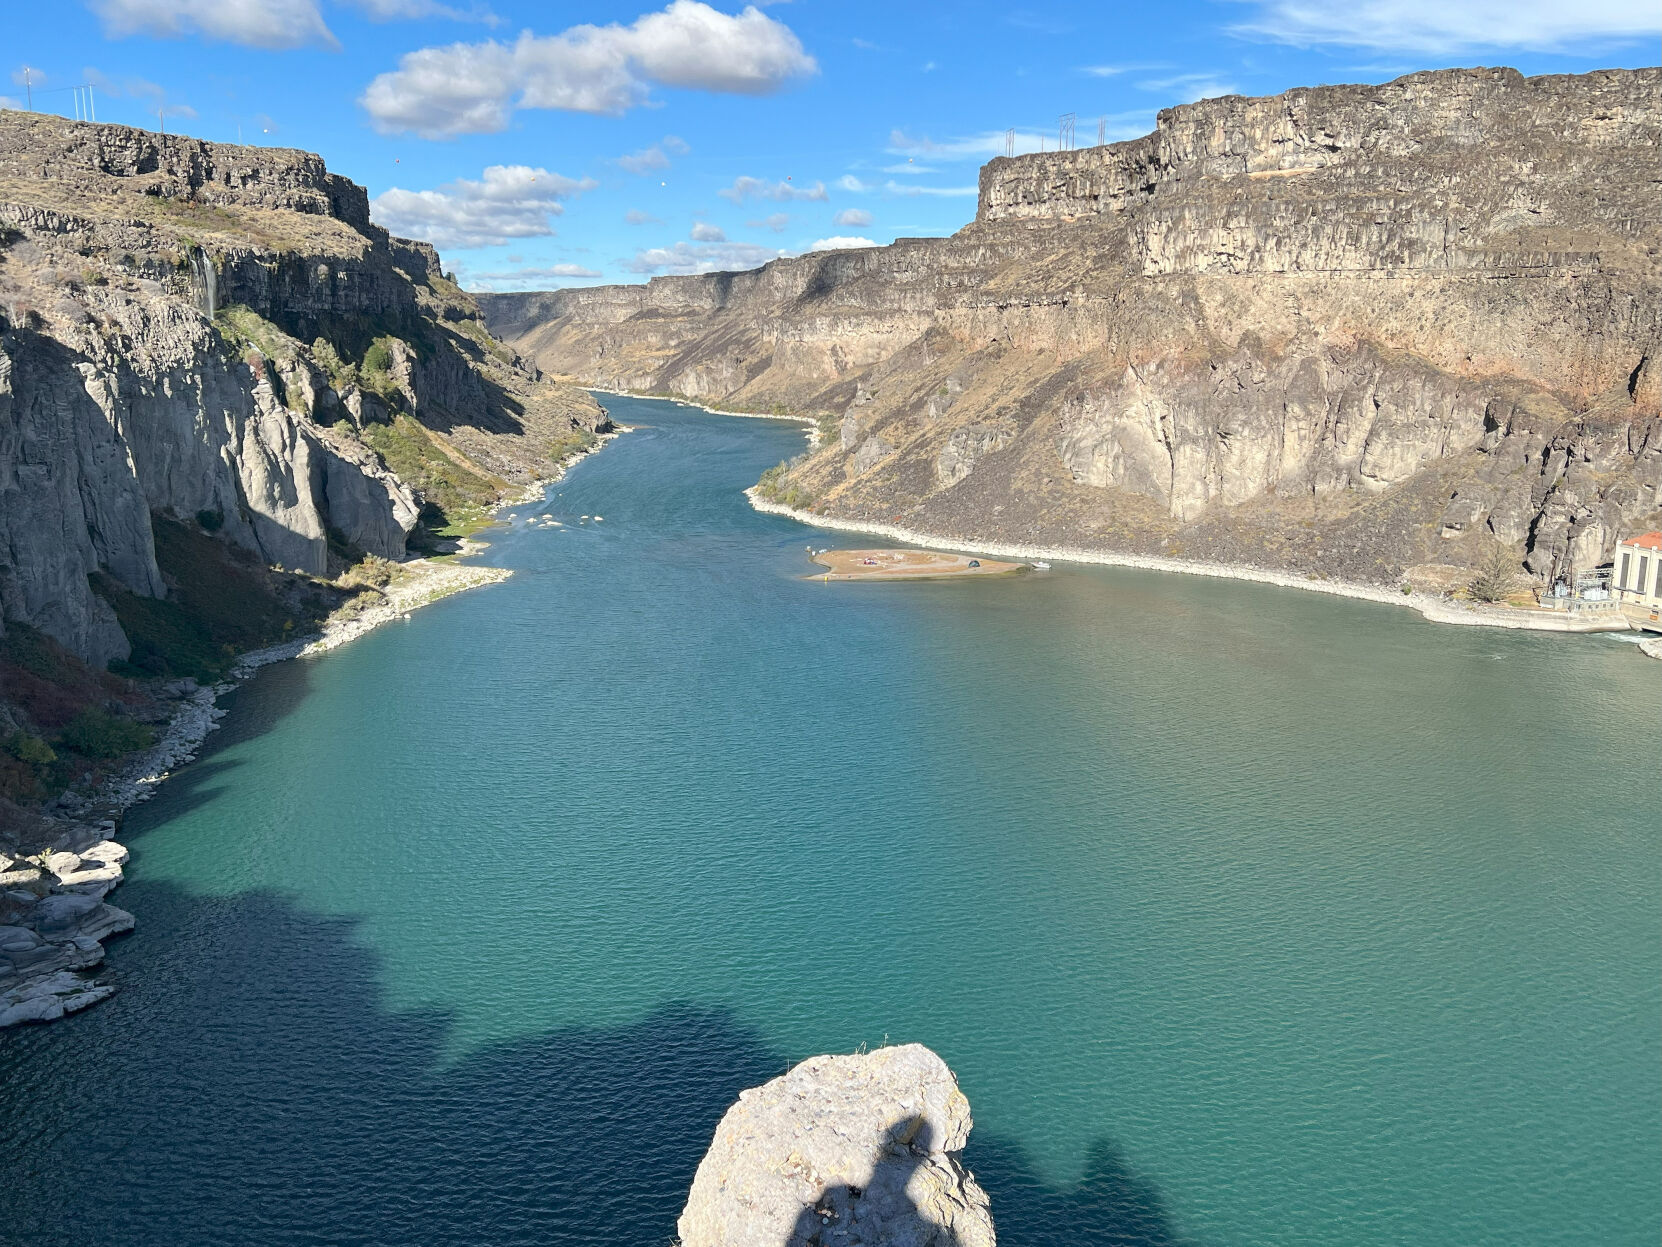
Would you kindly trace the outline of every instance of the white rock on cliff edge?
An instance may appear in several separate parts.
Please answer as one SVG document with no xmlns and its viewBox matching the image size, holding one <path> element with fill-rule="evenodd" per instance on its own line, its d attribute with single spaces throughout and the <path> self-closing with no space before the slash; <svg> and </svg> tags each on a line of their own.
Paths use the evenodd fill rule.
<svg viewBox="0 0 1662 1247">
<path fill-rule="evenodd" d="M 912 1044 L 855 1055 L 813 1057 L 759 1088 L 748 1089 L 724 1115 L 695 1179 L 677 1231 L 683 1247 L 992 1247 L 995 1241 L 988 1198 L 958 1159 L 972 1125 L 969 1104 L 943 1060 L 926 1046 Z"/>
</svg>

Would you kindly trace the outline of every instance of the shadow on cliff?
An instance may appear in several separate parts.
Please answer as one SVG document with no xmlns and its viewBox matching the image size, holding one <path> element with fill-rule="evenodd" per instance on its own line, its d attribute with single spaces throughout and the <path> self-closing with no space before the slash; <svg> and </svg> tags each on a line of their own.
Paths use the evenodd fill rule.
<svg viewBox="0 0 1662 1247">
<path fill-rule="evenodd" d="M 606 1244 L 665 1247 L 719 1118 L 741 1090 L 779 1074 L 792 1063 L 724 1009 L 677 1002 L 622 1025 L 566 1028 L 515 1037 L 514 999 L 495 1000 L 489 964 L 469 979 L 480 1010 L 496 1009 L 504 1039 L 454 1056 L 454 1020 L 443 1011 L 392 1011 L 382 1000 L 380 961 L 347 919 L 316 916 L 270 894 L 199 898 L 141 878 L 126 884 L 118 898 L 141 917 L 138 931 L 111 944 L 110 967 L 123 989 L 111 1000 L 61 1023 L 0 1034 L 0 1187 L 8 1193 L 4 1235 L 41 1247 L 97 1242 L 151 1245 L 421 1244 L 425 1247 Z M 1174 1241 L 1153 1197 L 1115 1165 L 1096 1168 L 1084 1187 L 1060 1191 L 1045 1187 L 1015 1149 L 982 1138 L 972 1148 L 1003 1241 L 1012 1245 L 1165 1244 Z"/>
</svg>

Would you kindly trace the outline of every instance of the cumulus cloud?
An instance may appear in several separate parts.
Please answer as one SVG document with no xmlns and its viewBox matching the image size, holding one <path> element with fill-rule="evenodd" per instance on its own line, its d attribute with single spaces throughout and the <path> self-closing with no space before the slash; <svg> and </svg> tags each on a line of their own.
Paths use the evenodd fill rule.
<svg viewBox="0 0 1662 1247">
<path fill-rule="evenodd" d="M 849 208 L 837 212 L 833 218 L 833 223 L 839 226 L 859 228 L 870 226 L 874 220 L 871 213 L 863 209 L 855 208 Z"/>
<path fill-rule="evenodd" d="M 382 132 L 414 131 L 430 138 L 502 130 L 513 109 L 555 109 L 617 116 L 646 101 L 652 85 L 749 95 L 772 94 L 791 80 L 817 72 L 817 64 L 788 27 L 751 6 L 736 15 L 724 14 L 698 0 L 675 0 L 663 11 L 642 16 L 630 25 L 575 26 L 557 35 L 539 36 L 526 30 L 512 45 L 493 41 L 421 49 L 401 57 L 398 70 L 377 76 L 359 100 Z"/>
<path fill-rule="evenodd" d="M 751 269 L 791 253 L 783 250 L 742 242 L 727 242 L 715 244 L 697 244 L 677 241 L 672 247 L 645 249 L 637 252 L 633 259 L 625 262 L 625 267 L 637 274 L 671 274 L 678 275 Z"/>
<path fill-rule="evenodd" d="M 1631 39 L 1656 39 L 1657 11 L 1653 0 L 1586 0 L 1573 4 L 1560 0 L 1463 0 L 1455 5 L 1443 0 L 1260 0 L 1254 17 L 1231 28 L 1233 33 L 1301 46 L 1338 45 L 1407 52 L 1436 57 L 1452 57 L 1478 49 L 1510 48 L 1563 53 Z"/>
<path fill-rule="evenodd" d="M 789 181 L 771 182 L 753 177 L 742 176 L 737 178 L 732 186 L 717 191 L 718 195 L 736 204 L 752 199 L 778 201 L 803 201 L 824 202 L 829 198 L 823 182 L 816 182 L 812 187 L 798 187 Z"/>
<path fill-rule="evenodd" d="M 836 184 L 839 189 L 853 193 L 863 193 L 871 191 L 875 188 L 852 174 L 846 174 L 837 180 Z"/>
<path fill-rule="evenodd" d="M 791 219 L 787 213 L 779 212 L 759 220 L 751 220 L 746 222 L 746 227 L 753 229 L 767 229 L 773 232 L 781 232 L 789 223 Z"/>
<path fill-rule="evenodd" d="M 817 240 L 809 246 L 809 251 L 818 251 L 874 247 L 880 245 L 872 240 L 862 237 L 840 236 L 834 236 Z"/>
<path fill-rule="evenodd" d="M 617 159 L 616 163 L 627 171 L 641 175 L 669 167 L 671 163 L 670 155 L 685 155 L 691 148 L 677 136 L 670 135 L 653 145 Z"/>
<path fill-rule="evenodd" d="M 550 236 L 554 231 L 549 218 L 563 213 L 563 200 L 597 185 L 591 179 L 575 180 L 543 169 L 520 165 L 487 167 L 480 180 L 459 179 L 435 190 L 415 191 L 393 188 L 376 197 L 371 204 L 374 219 L 396 234 L 429 241 L 441 249 L 489 246 L 520 238 Z"/>
<path fill-rule="evenodd" d="M 524 267 L 507 270 L 477 273 L 465 272 L 466 285 L 469 290 L 490 292 L 512 290 L 531 290 L 568 285 L 575 282 L 602 278 L 604 274 L 600 271 L 569 263 L 559 263 L 542 267 Z"/>
<path fill-rule="evenodd" d="M 693 225 L 689 237 L 696 242 L 722 243 L 727 241 L 725 233 L 720 227 L 706 222 L 698 222 Z"/>
<path fill-rule="evenodd" d="M 267 49 L 285 49 L 314 45 L 338 49 L 339 43 L 325 23 L 315 0 L 89 0 L 90 6 L 101 20 L 107 36 L 117 38 L 139 35 L 174 38 L 198 34 L 208 39 Z"/>
<path fill-rule="evenodd" d="M 625 213 L 624 220 L 627 225 L 637 226 L 651 224 L 663 224 L 662 219 L 643 211 L 635 209 L 630 209 Z"/>
</svg>

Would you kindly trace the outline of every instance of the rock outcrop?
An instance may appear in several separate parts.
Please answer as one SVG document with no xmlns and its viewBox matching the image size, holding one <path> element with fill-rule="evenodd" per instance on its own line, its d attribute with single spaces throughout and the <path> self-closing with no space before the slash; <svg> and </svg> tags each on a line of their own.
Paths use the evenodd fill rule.
<svg viewBox="0 0 1662 1247">
<path fill-rule="evenodd" d="M 946 1064 L 928 1048 L 913 1044 L 856 1055 L 813 1057 L 759 1088 L 746 1090 L 724 1116 L 698 1170 L 677 1230 L 682 1247 L 992 1247 L 995 1240 L 987 1196 L 957 1160 L 971 1129 L 970 1107 Z"/>
<path fill-rule="evenodd" d="M 1381 86 L 1318 87 L 1264 99 L 1222 98 L 1165 111 L 1151 136 L 1098 148 L 992 160 L 982 172 L 977 220 L 954 236 L 780 260 L 752 272 L 655 279 L 643 285 L 481 298 L 490 326 L 550 371 L 611 388 L 683 396 L 745 410 L 789 409 L 822 417 L 835 433 L 773 485 L 822 515 L 962 538 L 1188 558 L 1369 582 L 1456 583 L 1504 549 L 1543 582 L 1600 564 L 1624 530 L 1657 523 L 1661 469 L 1662 205 L 1656 194 L 1655 152 L 1662 134 L 1662 70 L 1526 78 L 1506 68 L 1418 73 Z"/>
<path fill-rule="evenodd" d="M 133 929 L 133 915 L 105 901 L 105 897 L 120 881 L 128 850 L 91 829 L 77 828 L 92 844 L 83 843 L 79 851 L 42 852 L 36 859 L 17 860 L 0 851 L 0 1029 L 23 1022 L 55 1020 L 105 999 L 116 990 L 112 985 L 87 978 L 83 973 L 102 962 L 106 937 Z"/>
<path fill-rule="evenodd" d="M 128 640 L 95 580 L 101 575 L 140 598 L 168 596 L 150 521 L 154 514 L 197 523 L 266 563 L 318 576 L 330 571 L 331 550 L 400 558 L 425 506 L 434 505 L 428 479 L 401 479 L 390 445 L 503 489 L 548 471 L 550 449 L 605 426 L 605 416 L 585 393 L 543 381 L 484 330 L 473 302 L 444 278 L 432 247 L 391 237 L 370 222 L 367 194 L 307 153 L 220 144 L 28 113 L 0 110 L 0 619 L 35 626 L 96 666 L 128 656 Z"/>
</svg>

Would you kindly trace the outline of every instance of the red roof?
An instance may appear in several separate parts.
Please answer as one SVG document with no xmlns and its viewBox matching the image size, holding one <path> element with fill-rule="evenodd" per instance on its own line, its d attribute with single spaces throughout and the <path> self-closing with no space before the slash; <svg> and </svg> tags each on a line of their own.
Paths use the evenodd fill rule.
<svg viewBox="0 0 1662 1247">
<path fill-rule="evenodd" d="M 1654 531 L 1624 541 L 1622 544 L 1653 550 L 1662 550 L 1662 532 Z"/>
</svg>

